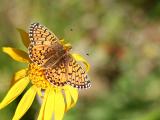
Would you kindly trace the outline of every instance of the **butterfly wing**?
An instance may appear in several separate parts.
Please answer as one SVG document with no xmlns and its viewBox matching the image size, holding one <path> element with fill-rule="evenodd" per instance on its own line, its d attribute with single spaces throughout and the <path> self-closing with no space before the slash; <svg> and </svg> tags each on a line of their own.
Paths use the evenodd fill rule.
<svg viewBox="0 0 160 120">
<path fill-rule="evenodd" d="M 29 29 L 29 37 L 32 44 L 40 44 L 38 43 L 43 44 L 40 42 L 44 42 L 44 44 L 52 43 L 53 42 L 59 40 L 54 33 L 53 33 L 47 28 L 39 23 L 32 23 Z"/>
<path fill-rule="evenodd" d="M 65 57 L 64 57 L 53 67 L 51 67 L 45 70 L 45 76 L 46 78 L 52 85 L 57 86 L 62 86 L 66 85 L 67 81 L 66 83 L 67 79 L 66 75 L 67 71 L 66 66 L 67 61 Z"/>
<path fill-rule="evenodd" d="M 54 33 L 53 33 L 44 26 L 39 24 L 40 23 L 32 23 L 29 30 L 29 37 L 31 42 L 28 49 L 29 49 L 29 56 L 32 62 L 36 63 L 38 65 L 48 67 L 50 64 L 46 61 L 52 61 L 53 64 L 57 59 L 58 61 L 59 56 L 61 56 L 63 55 L 65 51 L 64 50 L 63 45 L 60 44 L 59 40 L 55 35 Z"/>
<path fill-rule="evenodd" d="M 55 86 L 63 86 L 67 84 L 68 84 L 76 88 L 82 89 L 87 88 L 88 88 L 92 85 L 90 85 L 90 81 L 88 79 L 87 75 L 81 66 L 76 62 L 74 58 L 73 58 L 69 55 L 64 56 L 61 60 L 60 60 L 58 64 L 57 64 L 52 68 L 46 69 L 45 75 L 46 73 L 46 78 L 49 82 Z"/>
<path fill-rule="evenodd" d="M 64 49 L 63 45 L 61 45 L 58 38 L 51 32 L 45 27 L 41 25 L 38 23 L 32 23 L 29 30 L 29 37 L 31 42 L 29 46 L 29 56 L 32 62 L 38 65 L 45 67 L 45 76 L 48 81 L 55 86 L 63 86 L 67 84 L 68 84 L 76 88 L 89 88 L 90 86 L 90 82 L 88 79 L 87 75 L 83 69 L 70 55 L 66 54 L 66 52 Z"/>
<path fill-rule="evenodd" d="M 70 56 L 70 59 L 68 63 L 67 76 L 67 84 L 68 84 L 76 88 L 80 89 L 89 88 L 91 87 L 90 80 L 89 80 L 87 75 L 85 71 L 80 65 L 80 64 L 77 63 L 75 59 Z"/>
</svg>

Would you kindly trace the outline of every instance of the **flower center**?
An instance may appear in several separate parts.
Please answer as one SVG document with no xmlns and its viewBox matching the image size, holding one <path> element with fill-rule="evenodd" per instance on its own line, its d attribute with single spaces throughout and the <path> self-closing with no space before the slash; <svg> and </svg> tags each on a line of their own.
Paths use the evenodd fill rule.
<svg viewBox="0 0 160 120">
<path fill-rule="evenodd" d="M 44 89 L 48 88 L 51 84 L 45 79 L 44 70 L 42 67 L 35 65 L 37 64 L 31 63 L 29 65 L 28 75 L 32 83 L 32 84 L 36 85 L 36 86 L 41 88 Z"/>
</svg>

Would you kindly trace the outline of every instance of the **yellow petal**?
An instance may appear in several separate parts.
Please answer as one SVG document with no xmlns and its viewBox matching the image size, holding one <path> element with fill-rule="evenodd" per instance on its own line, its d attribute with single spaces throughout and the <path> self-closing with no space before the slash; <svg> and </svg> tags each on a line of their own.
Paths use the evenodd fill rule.
<svg viewBox="0 0 160 120">
<path fill-rule="evenodd" d="M 68 89 L 73 100 L 72 105 L 71 103 L 70 108 L 67 109 L 69 109 L 74 106 L 77 102 L 78 98 L 78 89 L 76 88 L 71 87 L 73 86 L 67 86 L 67 90 Z"/>
<path fill-rule="evenodd" d="M 48 96 L 45 107 L 44 114 L 44 120 L 51 120 L 53 115 L 53 112 L 55 108 L 55 92 L 53 88 L 51 88 L 48 94 Z"/>
<path fill-rule="evenodd" d="M 0 104 L 0 109 L 4 108 L 4 107 L 10 103 L 15 99 L 21 94 L 28 84 L 29 83 L 29 79 L 26 77 L 24 78 L 23 78 L 16 83 L 12 86 L 7 94 L 3 100 Z"/>
<path fill-rule="evenodd" d="M 34 99 L 37 92 L 37 90 L 36 86 L 32 86 L 24 95 L 18 105 L 14 116 L 13 119 L 14 120 L 19 120 L 27 111 L 30 107 L 33 102 Z"/>
<path fill-rule="evenodd" d="M 55 102 L 54 115 L 54 120 L 62 120 L 64 114 L 65 108 L 64 97 L 63 99 L 62 91 L 60 90 L 56 90 L 55 98 Z"/>
<path fill-rule="evenodd" d="M 13 77 L 11 81 L 11 86 L 17 82 L 19 80 L 25 77 L 27 73 L 27 69 L 22 69 L 18 71 L 13 75 Z"/>
<path fill-rule="evenodd" d="M 38 118 L 38 120 L 50 120 L 52 117 L 53 111 L 54 113 L 54 120 L 62 120 L 64 114 L 65 108 L 64 98 L 60 89 L 50 88 L 51 89 L 47 89 L 45 92 L 45 95 L 43 100 L 43 104 L 42 104 Z"/>
<path fill-rule="evenodd" d="M 65 41 L 66 40 L 62 39 L 61 38 L 60 43 L 64 46 L 65 50 L 69 50 L 73 48 L 72 47 L 70 43 L 65 43 Z"/>
<path fill-rule="evenodd" d="M 2 50 L 3 48 L 3 52 L 4 52 L 10 56 L 10 57 L 19 62 L 29 62 L 29 58 L 27 53 L 21 50 L 9 47 L 3 47 Z"/>
<path fill-rule="evenodd" d="M 61 39 L 60 42 L 63 46 L 65 43 L 64 39 Z"/>
<path fill-rule="evenodd" d="M 79 54 L 72 54 L 73 58 L 77 61 L 83 62 L 86 68 L 87 73 L 90 69 L 90 65 L 87 61 L 87 60 L 84 59 L 83 56 L 82 56 Z"/>
<path fill-rule="evenodd" d="M 20 32 L 18 33 L 20 33 L 23 44 L 28 48 L 30 42 L 28 33 L 25 31 L 19 28 L 16 29 Z"/>
<path fill-rule="evenodd" d="M 40 112 L 37 120 L 44 120 L 44 112 L 47 100 L 49 92 L 50 92 L 50 89 L 46 89 L 44 97 L 43 102 L 41 106 Z"/>
<path fill-rule="evenodd" d="M 68 89 L 64 89 L 65 97 L 66 103 L 66 107 L 65 111 L 68 111 L 70 109 L 71 103 L 71 98 L 70 91 Z"/>
</svg>

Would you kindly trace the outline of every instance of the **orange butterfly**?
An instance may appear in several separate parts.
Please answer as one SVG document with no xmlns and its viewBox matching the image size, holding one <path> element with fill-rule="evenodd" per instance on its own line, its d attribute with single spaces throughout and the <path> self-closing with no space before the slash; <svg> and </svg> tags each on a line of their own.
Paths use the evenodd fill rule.
<svg viewBox="0 0 160 120">
<path fill-rule="evenodd" d="M 81 88 L 81 89 L 85 88 L 89 88 L 91 85 L 89 80 L 88 79 L 87 75 L 83 69 L 76 61 L 71 55 L 69 52 L 71 48 L 65 47 L 55 35 L 54 33 L 53 33 L 48 29 L 44 26 L 38 23 L 32 23 L 30 27 L 29 32 L 30 44 L 28 49 L 29 51 L 29 56 L 32 62 L 44 68 L 45 70 L 45 76 L 46 78 L 52 85 L 57 86 L 63 86 L 67 84 L 68 84 L 76 88 Z"/>
</svg>

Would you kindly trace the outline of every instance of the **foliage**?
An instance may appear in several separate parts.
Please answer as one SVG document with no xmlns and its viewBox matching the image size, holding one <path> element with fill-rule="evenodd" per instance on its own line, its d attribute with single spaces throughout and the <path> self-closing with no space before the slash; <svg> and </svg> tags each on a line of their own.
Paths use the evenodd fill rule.
<svg viewBox="0 0 160 120">
<path fill-rule="evenodd" d="M 25 49 L 20 42 L 20 37 L 16 29 L 17 28 L 28 29 L 29 24 L 36 21 L 42 23 L 53 31 L 61 39 L 63 38 L 72 44 L 74 52 L 82 53 L 88 60 L 91 64 L 91 68 L 90 77 L 92 81 L 92 88 L 85 91 L 80 91 L 81 96 L 75 110 L 73 109 L 66 114 L 64 118 L 66 120 L 136 120 L 160 120 L 160 94 L 159 90 L 160 86 L 160 63 L 159 65 L 160 55 L 159 53 L 160 49 L 160 33 L 159 28 L 160 24 L 159 20 L 160 4 L 158 0 L 151 1 L 149 0 L 133 0 L 129 1 L 125 0 L 73 0 L 60 0 L 62 1 L 55 0 L 51 1 L 47 0 L 24 1 L 16 0 L 9 1 L 1 0 L 0 9 L 0 46 L 11 46 L 15 48 L 20 48 Z M 10 79 L 13 73 L 18 70 L 25 67 L 18 63 L 13 61 L 7 56 L 0 51 L 0 74 L 1 78 L 0 83 L 0 99 L 3 98 L 9 87 Z M 11 119 L 17 104 L 20 99 L 16 99 L 18 100 L 3 110 L 0 111 L 0 115 L 1 119 L 6 120 Z M 39 108 L 38 102 L 34 104 L 23 118 L 23 120 L 31 119 L 31 116 L 37 116 Z"/>
</svg>

